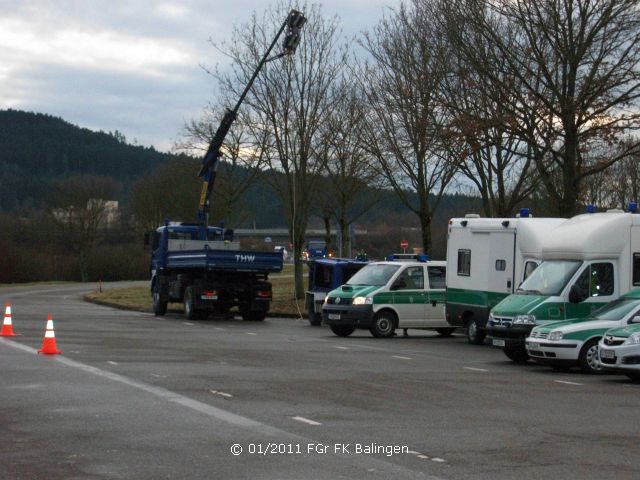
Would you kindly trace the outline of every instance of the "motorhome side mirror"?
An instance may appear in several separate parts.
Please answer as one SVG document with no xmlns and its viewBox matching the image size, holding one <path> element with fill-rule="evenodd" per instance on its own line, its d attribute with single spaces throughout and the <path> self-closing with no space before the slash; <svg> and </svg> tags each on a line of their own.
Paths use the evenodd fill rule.
<svg viewBox="0 0 640 480">
<path fill-rule="evenodd" d="M 631 323 L 640 323 L 640 315 L 633 317 L 631 321 Z"/>
<path fill-rule="evenodd" d="M 569 295 L 569 302 L 575 304 L 583 302 L 587 297 L 584 293 L 582 289 L 576 285 L 573 285 L 570 290 Z"/>
</svg>

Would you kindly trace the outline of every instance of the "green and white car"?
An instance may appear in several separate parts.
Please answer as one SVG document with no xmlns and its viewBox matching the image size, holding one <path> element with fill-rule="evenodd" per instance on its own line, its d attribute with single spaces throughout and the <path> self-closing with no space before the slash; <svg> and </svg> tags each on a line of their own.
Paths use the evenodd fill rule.
<svg viewBox="0 0 640 480">
<path fill-rule="evenodd" d="M 344 337 L 349 335 L 357 329 L 369 329 L 374 337 L 392 337 L 397 328 L 409 328 L 434 329 L 442 335 L 450 335 L 456 330 L 447 323 L 444 309 L 445 293 L 446 261 L 411 261 L 387 261 L 370 263 L 359 271 L 344 285 L 332 291 L 327 295 L 322 310 L 323 323 L 327 324 L 336 335 Z"/>
<path fill-rule="evenodd" d="M 550 323 L 533 328 L 530 335 L 526 340 L 526 349 L 531 359 L 538 363 L 546 364 L 559 368 L 567 368 L 578 365 L 584 373 L 598 373 L 602 368 L 598 355 L 599 343 L 607 331 L 613 328 L 623 328 L 632 323 L 640 314 L 640 289 L 634 289 L 599 309 L 587 318 L 577 318 L 564 321 Z"/>
<path fill-rule="evenodd" d="M 640 312 L 636 312 L 636 316 L 631 319 L 631 325 L 627 325 L 623 327 L 610 329 L 604 335 L 599 344 L 599 357 L 603 370 L 610 371 L 627 375 L 632 381 L 640 381 Z"/>
</svg>

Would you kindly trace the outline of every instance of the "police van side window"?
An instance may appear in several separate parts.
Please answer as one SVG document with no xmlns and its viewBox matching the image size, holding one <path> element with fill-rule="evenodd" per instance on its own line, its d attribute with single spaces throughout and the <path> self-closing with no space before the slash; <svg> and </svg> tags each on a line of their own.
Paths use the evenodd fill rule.
<svg viewBox="0 0 640 480">
<path fill-rule="evenodd" d="M 640 253 L 634 253 L 633 256 L 633 267 L 632 265 L 633 285 L 636 286 L 640 286 Z"/>
<path fill-rule="evenodd" d="M 531 261 L 526 262 L 524 269 L 523 280 L 523 281 L 527 279 L 533 272 L 538 266 L 537 262 Z"/>
<path fill-rule="evenodd" d="M 407 267 L 402 273 L 396 282 L 401 285 L 397 290 L 409 290 L 424 289 L 424 275 L 423 266 L 418 267 Z"/>
<path fill-rule="evenodd" d="M 431 266 L 427 268 L 428 272 L 429 284 L 429 289 L 444 289 L 446 285 L 446 267 L 442 266 Z"/>
<path fill-rule="evenodd" d="M 470 276 L 471 251 L 466 249 L 459 249 L 458 253 L 457 272 L 459 276 Z"/>
<path fill-rule="evenodd" d="M 613 294 L 614 290 L 614 271 L 612 263 L 594 263 L 589 266 L 580 276 L 575 284 L 578 288 L 583 297 L 594 297 L 609 296 Z"/>
</svg>

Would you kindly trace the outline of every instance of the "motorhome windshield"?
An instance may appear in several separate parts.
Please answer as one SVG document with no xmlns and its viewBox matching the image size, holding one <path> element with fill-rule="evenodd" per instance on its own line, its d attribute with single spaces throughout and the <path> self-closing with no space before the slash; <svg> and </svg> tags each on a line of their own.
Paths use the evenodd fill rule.
<svg viewBox="0 0 640 480">
<path fill-rule="evenodd" d="M 527 279 L 520 286 L 517 290 L 518 293 L 540 295 L 559 295 L 580 266 L 582 262 L 578 261 L 545 261 L 539 265 Z"/>
<path fill-rule="evenodd" d="M 362 285 L 381 286 L 385 285 L 394 274 L 400 267 L 400 265 L 380 264 L 372 264 L 366 266 L 352 277 L 347 283 L 351 285 Z"/>
</svg>

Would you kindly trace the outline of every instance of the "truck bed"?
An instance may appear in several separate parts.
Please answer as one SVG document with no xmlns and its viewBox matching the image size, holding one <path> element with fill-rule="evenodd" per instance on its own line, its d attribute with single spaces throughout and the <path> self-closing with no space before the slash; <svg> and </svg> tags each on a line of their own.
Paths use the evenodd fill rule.
<svg viewBox="0 0 640 480">
<path fill-rule="evenodd" d="M 198 269 L 261 273 L 271 273 L 280 272 L 283 267 L 282 252 L 270 252 L 217 249 L 204 248 L 204 249 L 172 251 L 167 252 L 165 268 L 174 269 Z"/>
</svg>

